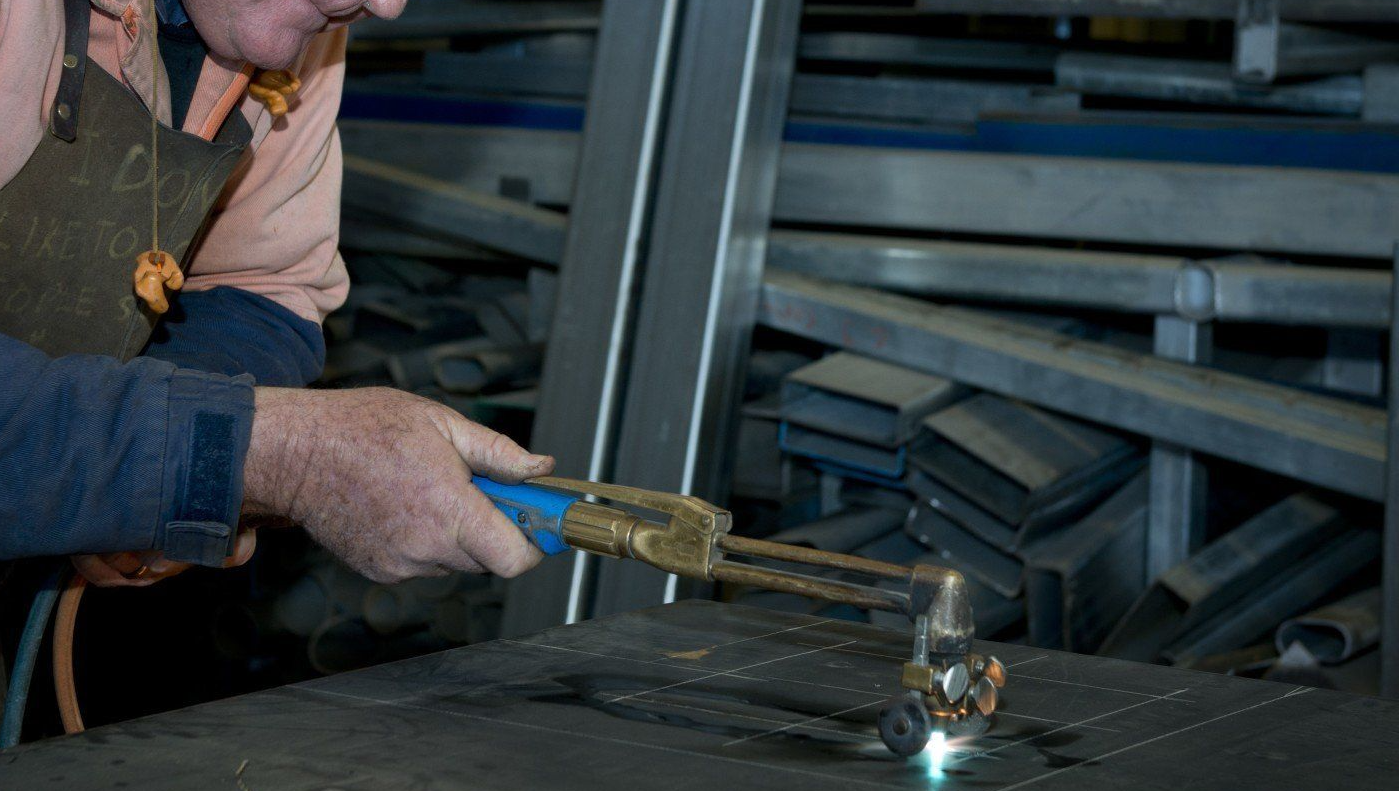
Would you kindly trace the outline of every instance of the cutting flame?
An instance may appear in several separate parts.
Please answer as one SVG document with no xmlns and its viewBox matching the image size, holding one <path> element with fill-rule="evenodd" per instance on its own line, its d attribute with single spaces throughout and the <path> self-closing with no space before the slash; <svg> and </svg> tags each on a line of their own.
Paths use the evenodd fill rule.
<svg viewBox="0 0 1399 791">
<path fill-rule="evenodd" d="M 945 732 L 938 730 L 934 730 L 927 744 L 922 752 L 926 765 L 929 779 L 942 777 L 943 772 L 943 764 L 949 748 Z"/>
</svg>

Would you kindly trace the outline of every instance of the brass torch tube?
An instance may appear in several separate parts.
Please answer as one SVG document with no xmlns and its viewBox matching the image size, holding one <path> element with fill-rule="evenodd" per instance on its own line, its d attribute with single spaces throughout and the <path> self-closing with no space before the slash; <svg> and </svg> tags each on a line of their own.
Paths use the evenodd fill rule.
<svg viewBox="0 0 1399 791">
<path fill-rule="evenodd" d="M 861 573 L 877 577 L 906 581 L 911 578 L 911 569 L 900 565 L 808 548 L 730 535 L 726 534 L 719 538 L 717 545 L 721 550 L 750 557 L 787 561 Z"/>
<path fill-rule="evenodd" d="M 719 559 L 712 564 L 712 574 L 714 580 L 849 604 L 862 608 L 908 613 L 911 601 L 907 594 L 856 584 L 824 579 L 796 573 L 762 568 Z"/>
</svg>

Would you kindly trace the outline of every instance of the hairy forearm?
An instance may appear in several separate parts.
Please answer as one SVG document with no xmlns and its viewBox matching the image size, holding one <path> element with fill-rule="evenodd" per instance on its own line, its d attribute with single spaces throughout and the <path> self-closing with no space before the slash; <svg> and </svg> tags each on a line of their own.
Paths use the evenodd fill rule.
<svg viewBox="0 0 1399 791">
<path fill-rule="evenodd" d="M 302 480 L 310 459 L 300 464 L 294 463 L 298 455 L 299 437 L 306 433 L 300 423 L 297 407 L 298 397 L 310 392 L 286 388 L 256 387 L 254 391 L 254 417 L 249 447 L 244 466 L 244 493 L 243 512 L 248 515 L 293 517 L 296 492 L 302 488 Z"/>
</svg>

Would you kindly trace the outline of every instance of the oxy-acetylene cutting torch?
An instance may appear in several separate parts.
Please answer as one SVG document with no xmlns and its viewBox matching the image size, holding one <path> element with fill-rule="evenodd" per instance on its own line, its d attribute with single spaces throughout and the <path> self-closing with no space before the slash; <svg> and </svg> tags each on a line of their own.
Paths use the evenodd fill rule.
<svg viewBox="0 0 1399 791">
<path fill-rule="evenodd" d="M 895 754 L 910 756 L 922 751 L 935 731 L 954 736 L 979 734 L 988 728 L 1007 675 L 997 658 L 973 654 L 973 619 L 965 581 L 958 571 L 923 564 L 911 567 L 808 548 L 730 535 L 732 514 L 696 497 L 572 479 L 542 477 L 525 484 L 506 485 L 478 476 L 473 481 L 546 555 L 576 549 L 607 557 L 639 560 L 664 571 L 697 580 L 731 583 L 904 614 L 914 623 L 912 658 L 902 666 L 901 691 L 882 707 L 877 721 L 882 740 Z M 898 583 L 901 591 L 730 560 L 730 556 L 803 564 Z M 666 515 L 666 522 L 648 520 L 621 508 L 588 501 L 585 496 Z"/>
</svg>

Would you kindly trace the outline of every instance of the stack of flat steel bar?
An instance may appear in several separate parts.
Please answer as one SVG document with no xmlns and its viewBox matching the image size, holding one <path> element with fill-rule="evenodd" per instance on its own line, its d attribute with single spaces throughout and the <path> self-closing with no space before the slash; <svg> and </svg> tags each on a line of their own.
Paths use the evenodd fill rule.
<svg viewBox="0 0 1399 791">
<path fill-rule="evenodd" d="M 777 409 L 779 446 L 788 457 L 801 459 L 828 480 L 849 484 L 822 519 L 777 533 L 774 539 L 899 562 L 918 560 L 956 567 L 970 578 L 979 628 L 994 634 L 1025 620 L 1025 553 L 1087 513 L 1142 466 L 1141 451 L 1122 437 L 988 393 L 978 393 L 942 378 L 839 351 L 786 375 Z M 1030 628 L 1034 636 L 1050 633 L 1066 608 L 1111 608 L 1092 592 L 1076 588 L 1076 602 L 1067 605 L 1063 593 L 1038 586 Z M 1082 578 L 1070 574 L 1070 586 L 1111 581 L 1104 577 Z M 1078 544 L 1078 556 L 1099 552 L 1097 545 Z M 1138 486 L 1127 494 L 1144 507 L 1144 495 Z M 779 602 L 781 597 L 758 594 L 758 601 Z M 1128 591 L 1128 599 L 1140 592 L 1140 569 L 1136 586 Z M 1115 602 L 1122 601 L 1121 587 L 1111 591 Z M 1135 523 L 1138 548 L 1144 524 Z"/>
<path fill-rule="evenodd" d="M 850 476 L 864 476 L 878 482 L 898 482 L 906 472 L 907 447 L 926 415 L 966 395 L 967 389 L 947 380 L 857 355 L 838 352 L 789 374 L 782 385 L 780 445 L 785 452 L 813 459 L 817 464 Z"/>
<path fill-rule="evenodd" d="M 1141 466 L 1140 451 L 1120 437 L 990 394 L 981 394 L 929 417 L 924 423 L 924 431 L 913 451 L 908 483 L 921 499 L 908 527 L 915 536 L 1009 599 L 1023 594 L 1023 550 L 1079 518 Z"/>
</svg>

